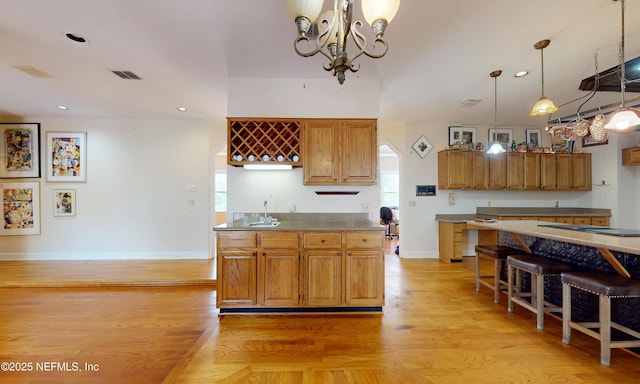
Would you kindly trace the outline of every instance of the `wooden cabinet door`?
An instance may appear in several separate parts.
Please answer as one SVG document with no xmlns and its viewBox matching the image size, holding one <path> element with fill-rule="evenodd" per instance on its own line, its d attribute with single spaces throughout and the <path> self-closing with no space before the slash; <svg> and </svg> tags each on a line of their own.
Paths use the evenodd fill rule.
<svg viewBox="0 0 640 384">
<path fill-rule="evenodd" d="M 572 182 L 574 190 L 579 190 L 586 191 L 592 189 L 591 168 L 591 153 L 581 153 L 572 155 L 573 163 L 573 180 Z"/>
<path fill-rule="evenodd" d="M 490 161 L 489 169 L 490 173 L 489 178 L 489 189 L 495 190 L 500 189 L 506 189 L 507 183 L 507 159 L 506 154 L 493 154 L 489 156 L 489 163 Z"/>
<path fill-rule="evenodd" d="M 240 250 L 236 251 L 218 251 L 218 262 L 217 297 L 217 307 L 242 307 L 253 306 L 257 304 L 256 264 L 256 252 L 253 250 Z"/>
<path fill-rule="evenodd" d="M 469 151 L 449 150 L 439 152 L 438 161 L 438 167 L 439 189 L 470 189 L 471 185 L 471 175 L 473 171 L 473 153 Z"/>
<path fill-rule="evenodd" d="M 561 153 L 556 155 L 557 165 L 557 190 L 573 190 L 573 160 L 571 154 L 565 154 Z"/>
<path fill-rule="evenodd" d="M 303 180 L 305 185 L 326 185 L 337 184 L 339 180 L 339 142 L 340 138 L 339 131 L 339 122 L 336 120 L 309 120 L 304 122 L 303 141 Z"/>
<path fill-rule="evenodd" d="M 634 148 L 627 148 L 622 150 L 622 164 L 625 165 L 639 165 L 640 163 L 640 148 L 636 147 L 632 147 Z"/>
<path fill-rule="evenodd" d="M 473 152 L 472 189 L 479 190 L 485 190 L 489 189 L 489 159 L 487 154 L 483 152 Z"/>
<path fill-rule="evenodd" d="M 341 250 L 323 250 L 321 251 L 303 251 L 303 263 L 302 296 L 303 304 L 307 306 L 338 306 L 342 304 L 342 267 L 343 259 Z"/>
<path fill-rule="evenodd" d="M 512 190 L 522 190 L 524 187 L 524 154 L 516 152 L 506 153 L 506 185 L 507 189 Z"/>
<path fill-rule="evenodd" d="M 538 153 L 524 153 L 524 169 L 523 188 L 526 190 L 537 190 L 541 189 L 541 155 Z"/>
<path fill-rule="evenodd" d="M 273 250 L 269 249 L 263 251 L 260 257 L 259 279 L 260 283 L 258 288 L 259 304 L 266 306 L 270 306 L 287 307 L 298 306 L 299 302 L 299 254 L 298 250 Z"/>
<path fill-rule="evenodd" d="M 346 289 L 346 304 L 350 306 L 380 306 L 384 305 L 384 255 L 382 251 L 353 251 L 347 250 L 346 255 L 346 271 L 345 275 Z"/>
<path fill-rule="evenodd" d="M 543 190 L 557 190 L 557 164 L 556 155 L 551 153 L 544 153 L 540 155 L 540 167 L 541 171 L 540 178 L 540 188 Z"/>
<path fill-rule="evenodd" d="M 376 183 L 377 169 L 377 135 L 376 122 L 372 120 L 346 120 L 341 123 L 342 139 L 340 147 L 342 168 L 341 169 L 341 183 L 363 185 L 372 185 Z"/>
</svg>

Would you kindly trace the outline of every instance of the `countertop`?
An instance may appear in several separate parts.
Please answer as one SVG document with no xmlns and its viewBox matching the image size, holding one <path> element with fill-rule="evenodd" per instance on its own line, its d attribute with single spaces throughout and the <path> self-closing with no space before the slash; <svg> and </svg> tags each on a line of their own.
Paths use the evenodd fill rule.
<svg viewBox="0 0 640 384">
<path fill-rule="evenodd" d="M 487 219 L 512 216 L 516 217 L 533 216 L 557 216 L 586 217 L 611 217 L 611 209 L 589 208 L 580 208 L 564 207 L 560 208 L 550 207 L 476 207 L 476 213 L 464 214 L 436 214 L 435 219 L 439 221 L 460 223 L 478 218 Z"/>
<path fill-rule="evenodd" d="M 545 227 L 538 226 L 551 224 L 548 222 L 529 220 L 520 220 L 518 221 L 508 220 L 499 221 L 492 223 L 470 221 L 466 224 L 500 231 L 511 232 L 541 238 L 605 249 L 633 254 L 640 255 L 640 237 L 621 237 L 597 234 Z"/>
<path fill-rule="evenodd" d="M 252 213 L 234 213 L 232 222 L 228 222 L 214 227 L 212 231 L 234 231 L 238 230 L 245 231 L 385 231 L 386 227 L 382 225 L 377 221 L 368 220 L 368 213 L 272 213 L 268 214 L 276 219 L 281 223 L 276 227 L 249 226 L 248 223 L 255 222 L 264 214 Z"/>
</svg>

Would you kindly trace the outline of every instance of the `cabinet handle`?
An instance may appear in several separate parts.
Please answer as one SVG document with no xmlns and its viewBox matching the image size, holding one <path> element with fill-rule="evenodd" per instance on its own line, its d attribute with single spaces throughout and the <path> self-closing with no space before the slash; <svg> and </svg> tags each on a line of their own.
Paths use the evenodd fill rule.
<svg viewBox="0 0 640 384">
<path fill-rule="evenodd" d="M 362 239 L 363 243 L 366 243 L 367 241 L 367 239 Z"/>
<path fill-rule="evenodd" d="M 324 238 L 323 240 L 322 238 L 321 243 L 324 244 L 325 242 Z"/>
</svg>

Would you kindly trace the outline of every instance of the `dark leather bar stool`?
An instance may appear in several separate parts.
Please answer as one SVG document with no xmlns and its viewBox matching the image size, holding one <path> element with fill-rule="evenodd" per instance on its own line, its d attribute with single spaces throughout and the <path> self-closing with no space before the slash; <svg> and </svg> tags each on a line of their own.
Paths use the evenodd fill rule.
<svg viewBox="0 0 640 384">
<path fill-rule="evenodd" d="M 507 256 L 517 254 L 523 254 L 524 251 L 504 246 L 496 245 L 476 245 L 475 248 L 476 256 L 475 260 L 476 278 L 476 291 L 480 292 L 480 286 L 484 285 L 494 291 L 494 303 L 500 303 L 500 292 L 507 289 L 507 281 L 501 280 L 501 273 L 504 261 L 506 260 Z M 481 275 L 481 259 L 493 261 L 494 269 L 493 275 Z"/>
<path fill-rule="evenodd" d="M 544 278 L 548 276 L 560 276 L 562 272 L 567 272 L 571 270 L 571 266 L 565 263 L 549 260 L 542 257 L 527 255 L 511 255 L 507 257 L 508 273 L 508 311 L 513 313 L 513 302 L 529 310 L 537 315 L 537 328 L 541 330 L 544 328 L 544 312 L 562 312 L 562 307 L 557 306 L 544 300 Z M 527 272 L 531 274 L 531 288 L 530 292 L 521 292 L 522 272 Z"/>
<path fill-rule="evenodd" d="M 575 329 L 599 340 L 601 345 L 601 365 L 610 366 L 611 348 L 635 348 L 640 347 L 640 333 L 615 322 L 611 318 L 611 299 L 635 298 L 640 297 L 640 281 L 631 279 L 618 275 L 598 273 L 589 273 L 567 272 L 560 275 L 563 286 L 563 343 L 570 344 L 571 329 Z M 573 322 L 571 316 L 571 288 L 576 288 L 599 296 L 599 322 Z M 611 328 L 614 328 L 635 339 L 611 341 Z"/>
</svg>

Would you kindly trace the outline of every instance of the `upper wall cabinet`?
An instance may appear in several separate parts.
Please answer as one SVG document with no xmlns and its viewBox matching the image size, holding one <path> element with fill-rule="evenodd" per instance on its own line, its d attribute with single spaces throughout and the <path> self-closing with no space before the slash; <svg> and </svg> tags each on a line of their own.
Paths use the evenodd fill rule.
<svg viewBox="0 0 640 384">
<path fill-rule="evenodd" d="M 569 154 L 556 154 L 525 152 L 515 152 L 492 155 L 470 151 L 450 150 L 443 150 L 438 153 L 438 183 L 440 189 L 505 190 L 564 190 L 577 191 L 591 190 L 591 154 L 587 153 Z"/>
<path fill-rule="evenodd" d="M 377 129 L 375 120 L 353 120 L 319 119 L 317 120 L 305 120 L 303 124 L 303 143 L 302 150 L 304 181 L 304 185 L 372 185 L 376 184 L 377 166 Z"/>
<path fill-rule="evenodd" d="M 634 147 L 632 148 L 623 149 L 622 151 L 622 164 L 625 165 L 640 165 L 640 147 Z"/>
<path fill-rule="evenodd" d="M 281 164 L 289 164 L 296 166 L 302 166 L 300 143 L 302 120 L 298 119 L 262 119 L 228 118 L 228 164 L 234 166 L 241 166 L 247 163 L 258 162 L 275 162 Z"/>
</svg>

